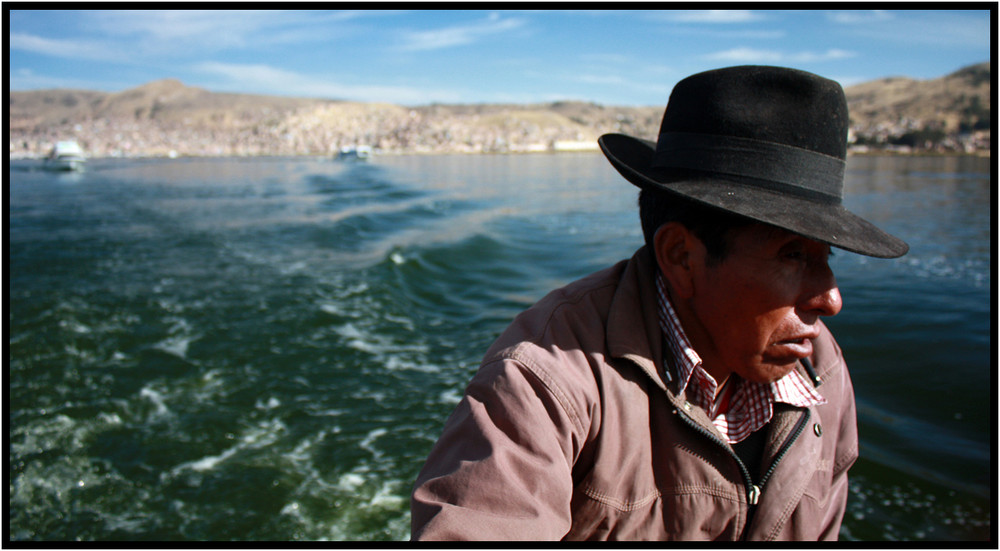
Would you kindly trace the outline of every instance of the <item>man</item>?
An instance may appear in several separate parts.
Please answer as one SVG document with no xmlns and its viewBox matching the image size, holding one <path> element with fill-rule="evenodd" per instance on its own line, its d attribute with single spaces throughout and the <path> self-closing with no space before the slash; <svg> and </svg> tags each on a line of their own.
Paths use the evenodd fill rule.
<svg viewBox="0 0 1000 551">
<path fill-rule="evenodd" d="M 679 82 L 670 96 L 656 143 L 612 134 L 598 140 L 610 163 L 640 189 L 640 217 L 647 244 L 630 259 L 555 291 L 516 318 L 488 352 L 417 479 L 412 498 L 412 534 L 415 539 L 558 540 L 803 540 L 836 539 L 848 497 L 847 472 L 858 454 L 853 388 L 840 349 L 820 318 L 837 314 L 843 305 L 828 259 L 831 247 L 888 259 L 905 254 L 909 247 L 841 206 L 848 116 L 844 93 L 837 83 L 802 71 L 771 67 L 736 67 L 700 73 Z"/>
</svg>

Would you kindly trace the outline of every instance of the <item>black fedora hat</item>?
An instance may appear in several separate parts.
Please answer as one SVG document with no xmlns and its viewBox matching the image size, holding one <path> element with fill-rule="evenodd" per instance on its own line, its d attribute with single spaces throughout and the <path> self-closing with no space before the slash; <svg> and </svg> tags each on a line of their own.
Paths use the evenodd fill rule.
<svg viewBox="0 0 1000 551">
<path fill-rule="evenodd" d="M 768 66 L 739 66 L 703 72 L 680 81 L 672 91 L 662 121 L 659 137 L 656 143 L 620 134 L 606 134 L 597 141 L 609 161 L 628 180 L 639 187 L 660 189 L 805 236 L 848 251 L 881 258 L 893 258 L 905 255 L 909 245 L 847 210 L 842 203 L 849 118 L 845 96 L 840 84 L 804 71 Z"/>
</svg>

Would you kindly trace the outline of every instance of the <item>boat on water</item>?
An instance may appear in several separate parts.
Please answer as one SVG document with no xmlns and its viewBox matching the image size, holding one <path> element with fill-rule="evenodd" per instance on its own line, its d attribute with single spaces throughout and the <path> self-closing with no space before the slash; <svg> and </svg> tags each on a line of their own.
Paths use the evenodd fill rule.
<svg viewBox="0 0 1000 551">
<path fill-rule="evenodd" d="M 369 146 L 362 145 L 360 146 L 347 146 L 340 149 L 336 157 L 337 160 L 346 161 L 366 161 L 372 156 L 372 148 Z"/>
<path fill-rule="evenodd" d="M 44 162 L 47 169 L 64 171 L 79 170 L 83 169 L 86 163 L 86 158 L 82 149 L 76 141 L 61 141 L 56 143 L 50 152 L 46 157 Z"/>
</svg>

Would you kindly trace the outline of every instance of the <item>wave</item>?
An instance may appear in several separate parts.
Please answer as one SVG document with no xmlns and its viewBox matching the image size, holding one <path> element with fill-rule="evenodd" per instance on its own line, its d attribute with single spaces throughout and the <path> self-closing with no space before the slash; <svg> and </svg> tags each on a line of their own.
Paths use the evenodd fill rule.
<svg viewBox="0 0 1000 551">
<path fill-rule="evenodd" d="M 28 171 L 11 197 L 9 384 L 10 534 L 16 540 L 196 539 L 201 540 L 394 540 L 408 535 L 407 495 L 418 470 L 490 342 L 523 310 L 555 288 L 630 255 L 641 240 L 630 186 L 595 175 L 600 157 L 497 157 L 390 159 L 357 168 L 311 160 L 118 163 L 73 185 Z M 829 324 L 844 347 L 856 381 L 864 451 L 853 471 L 846 531 L 860 539 L 979 535 L 990 518 L 978 477 L 990 455 L 976 434 L 988 412 L 980 393 L 989 377 L 987 284 L 989 239 L 977 227 L 989 208 L 965 200 L 977 215 L 913 216 L 906 230 L 923 228 L 911 254 L 895 264 L 840 254 L 846 309 Z M 912 406 L 926 388 L 962 389 L 967 399 L 938 407 Z M 906 193 L 892 196 L 894 201 L 915 201 Z"/>
</svg>

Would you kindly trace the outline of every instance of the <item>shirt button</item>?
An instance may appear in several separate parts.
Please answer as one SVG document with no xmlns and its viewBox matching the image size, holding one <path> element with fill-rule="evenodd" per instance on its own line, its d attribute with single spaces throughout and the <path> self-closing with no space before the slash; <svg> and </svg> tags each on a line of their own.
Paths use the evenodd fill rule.
<svg viewBox="0 0 1000 551">
<path fill-rule="evenodd" d="M 814 432 L 817 437 L 821 436 L 823 431 L 822 427 L 819 423 L 815 423 L 813 428 Z"/>
<path fill-rule="evenodd" d="M 692 408 L 692 406 L 689 401 L 685 401 L 683 405 L 684 410 L 690 412 Z"/>
</svg>

